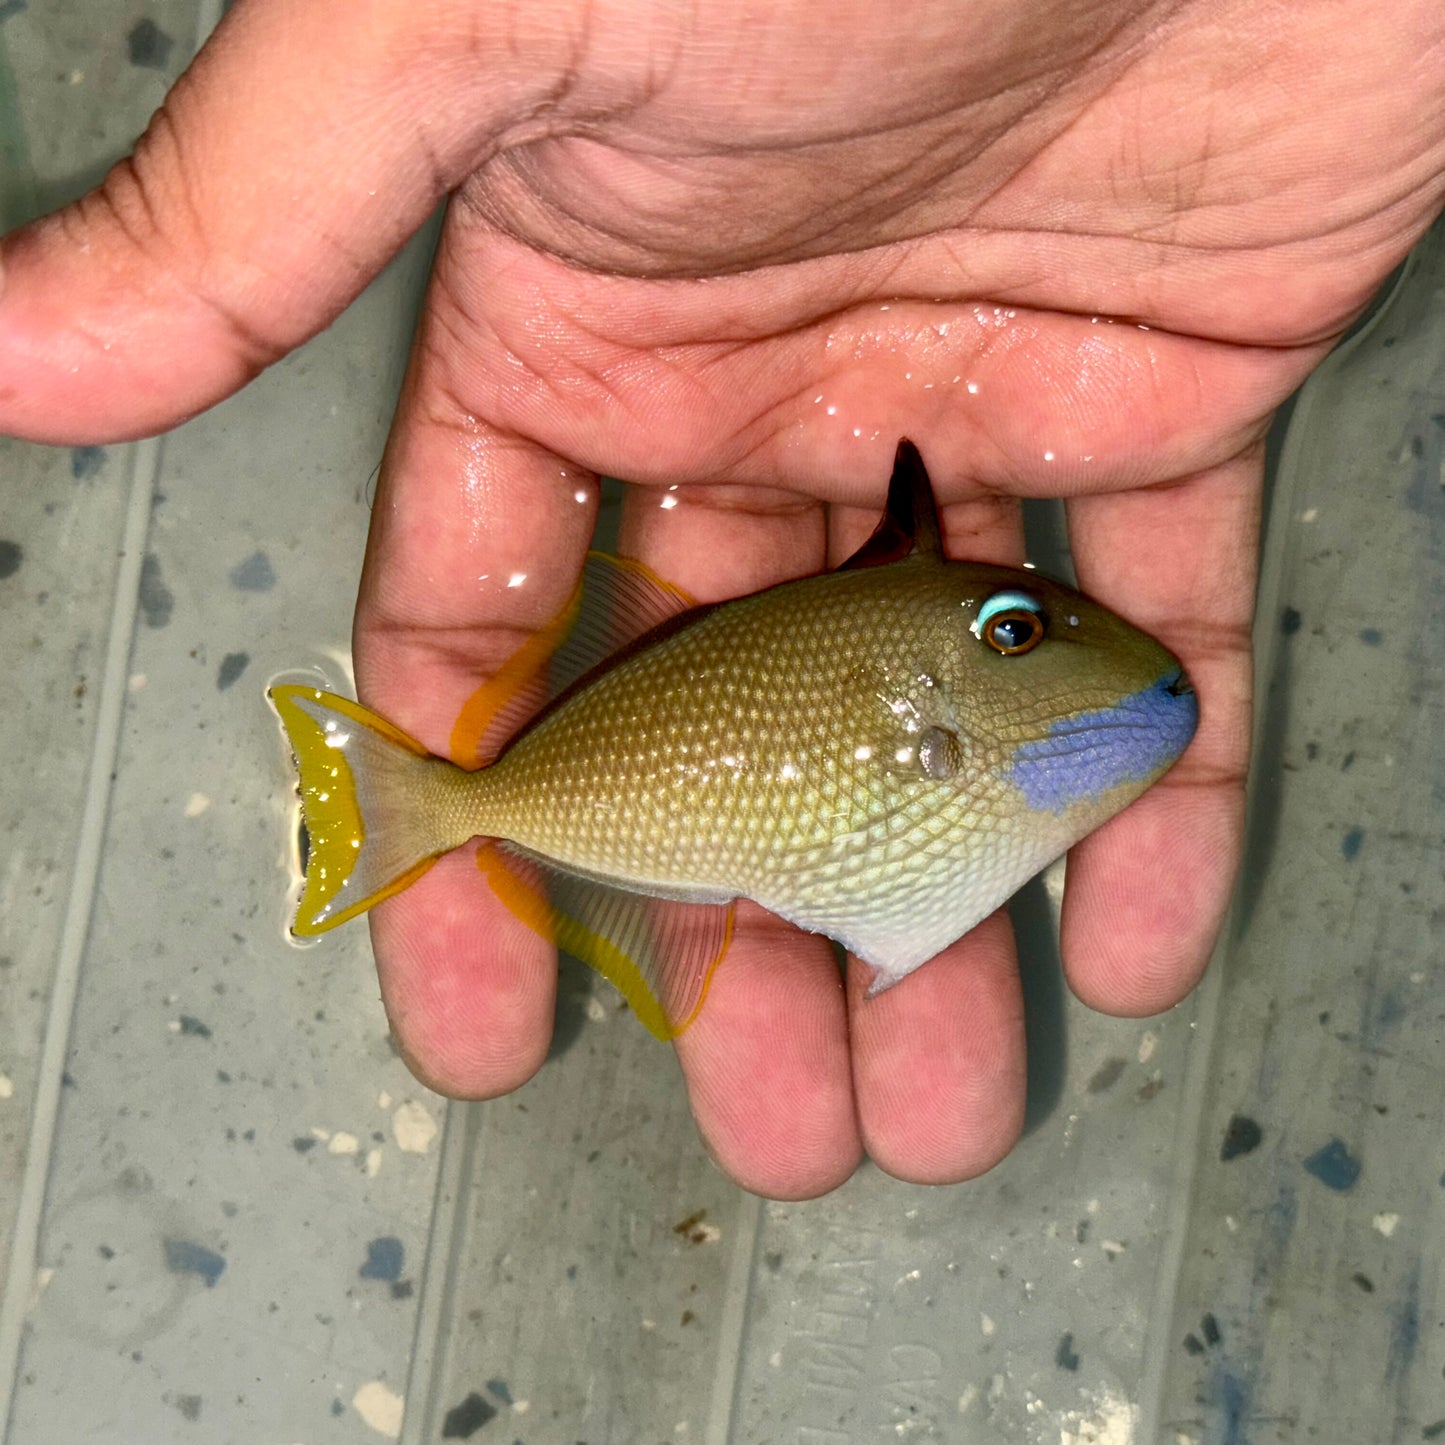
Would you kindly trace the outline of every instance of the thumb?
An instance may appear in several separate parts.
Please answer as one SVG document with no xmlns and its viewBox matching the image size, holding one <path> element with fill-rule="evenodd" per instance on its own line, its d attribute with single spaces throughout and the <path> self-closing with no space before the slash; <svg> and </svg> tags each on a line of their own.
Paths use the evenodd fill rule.
<svg viewBox="0 0 1445 1445">
<path fill-rule="evenodd" d="M 504 144 L 515 118 L 537 114 L 563 70 L 560 25 L 547 25 L 543 6 L 531 6 L 524 25 L 506 4 L 483 6 L 449 0 L 244 0 L 233 8 L 167 98 L 130 157 L 118 163 L 98 190 L 0 241 L 0 433 L 66 444 L 129 438 L 162 430 L 216 402 L 334 319 L 418 227 L 439 199 Z"/>
</svg>

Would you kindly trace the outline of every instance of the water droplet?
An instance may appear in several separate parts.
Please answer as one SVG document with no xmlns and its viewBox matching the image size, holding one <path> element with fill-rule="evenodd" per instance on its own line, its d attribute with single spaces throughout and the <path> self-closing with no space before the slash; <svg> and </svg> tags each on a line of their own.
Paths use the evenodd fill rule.
<svg viewBox="0 0 1445 1445">
<path fill-rule="evenodd" d="M 507 588 L 515 588 L 521 586 L 525 581 L 528 575 L 524 572 L 515 572 L 511 574 L 507 583 Z"/>
</svg>

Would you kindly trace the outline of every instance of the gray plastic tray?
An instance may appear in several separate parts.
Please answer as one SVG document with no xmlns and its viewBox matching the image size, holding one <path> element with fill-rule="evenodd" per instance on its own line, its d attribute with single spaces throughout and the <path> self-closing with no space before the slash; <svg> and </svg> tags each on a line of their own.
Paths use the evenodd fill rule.
<svg viewBox="0 0 1445 1445">
<path fill-rule="evenodd" d="M 535 1081 L 510 1099 L 450 1108 L 412 1082 L 389 1044 L 362 929 L 301 951 L 284 940 L 289 775 L 261 686 L 278 671 L 308 665 L 341 682 L 368 497 L 428 260 L 425 236 L 330 331 L 226 404 L 157 443 L 73 451 L 0 444 L 0 653 L 11 764 L 0 776 L 0 1433 L 5 1445 L 494 1441 L 530 1445 L 838 1445 L 917 1438 L 959 1445 L 1343 1445 L 1445 1438 L 1441 1273 L 1445 1220 L 1441 1068 L 1445 829 L 1445 231 L 1435 229 L 1372 321 L 1329 359 L 1299 396 L 1274 472 L 1260 607 L 1258 746 L 1248 856 L 1233 922 L 1205 984 L 1184 1006 L 1145 1023 L 1103 1019 L 1066 996 L 1049 934 L 1056 873 L 1019 903 L 1029 989 L 1031 1129 L 1014 1155 L 985 1179 L 955 1188 L 904 1187 L 870 1168 L 820 1202 L 765 1205 L 723 1180 L 696 1142 L 674 1061 L 579 967 L 565 968 L 555 1054 Z M 217 7 L 165 0 L 145 15 L 172 45 L 130 43 L 140 14 L 118 0 L 33 3 L 0 21 L 1 200 L 11 216 L 77 191 L 131 141 Z"/>
</svg>

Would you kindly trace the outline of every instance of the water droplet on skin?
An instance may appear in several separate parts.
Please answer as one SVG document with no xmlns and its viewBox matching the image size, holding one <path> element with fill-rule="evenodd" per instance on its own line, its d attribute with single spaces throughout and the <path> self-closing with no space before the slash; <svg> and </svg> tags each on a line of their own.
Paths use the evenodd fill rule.
<svg viewBox="0 0 1445 1445">
<path fill-rule="evenodd" d="M 854 754 L 855 760 L 862 762 L 870 760 L 872 756 L 872 748 L 865 745 L 855 749 Z"/>
<path fill-rule="evenodd" d="M 574 499 L 579 503 L 586 503 L 589 498 L 589 493 L 584 489 L 579 489 L 574 494 Z"/>
<path fill-rule="evenodd" d="M 979 386 L 977 382 L 973 381 L 969 381 L 966 385 L 966 388 L 969 394 L 977 395 L 979 391 Z"/>
<path fill-rule="evenodd" d="M 678 504 L 678 499 L 672 495 L 668 495 L 663 497 L 660 503 L 660 507 L 665 510 L 669 510 L 675 508 Z"/>
<path fill-rule="evenodd" d="M 829 405 L 826 410 L 826 414 L 830 416 L 835 416 L 837 412 L 837 409 L 835 405 Z"/>
<path fill-rule="evenodd" d="M 511 574 L 507 583 L 507 588 L 513 588 L 520 587 L 526 581 L 527 575 L 524 571 Z"/>
<path fill-rule="evenodd" d="M 1046 450 L 1043 455 L 1043 459 L 1047 462 L 1051 462 L 1055 460 L 1055 453 L 1050 450 Z"/>
</svg>

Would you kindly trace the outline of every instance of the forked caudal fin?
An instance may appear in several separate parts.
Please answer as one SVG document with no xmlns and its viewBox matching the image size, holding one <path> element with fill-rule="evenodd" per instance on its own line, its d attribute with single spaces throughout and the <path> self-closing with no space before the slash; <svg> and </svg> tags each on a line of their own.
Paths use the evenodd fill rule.
<svg viewBox="0 0 1445 1445">
<path fill-rule="evenodd" d="M 298 766 L 303 815 L 309 839 L 305 884 L 293 931 L 306 937 L 322 933 L 356 916 L 415 881 L 442 854 L 466 839 L 438 836 L 429 820 L 436 810 L 419 805 L 444 778 L 450 766 L 430 756 L 422 746 L 374 712 L 353 701 L 306 686 L 282 684 L 269 691 L 283 723 Z"/>
</svg>

